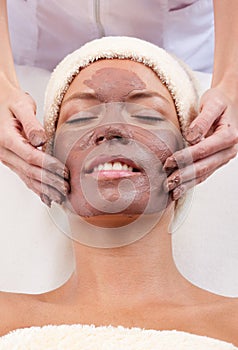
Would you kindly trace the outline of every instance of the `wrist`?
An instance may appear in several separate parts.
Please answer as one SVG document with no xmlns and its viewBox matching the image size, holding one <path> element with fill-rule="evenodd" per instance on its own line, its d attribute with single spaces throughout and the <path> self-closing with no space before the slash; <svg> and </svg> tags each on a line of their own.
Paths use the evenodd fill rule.
<svg viewBox="0 0 238 350">
<path fill-rule="evenodd" d="M 9 79 L 5 73 L 0 71 L 0 103 L 6 100 L 9 96 L 11 94 L 20 89 L 19 83 L 18 83 L 17 79 Z"/>
<path fill-rule="evenodd" d="M 222 91 L 222 93 L 226 96 L 231 100 L 238 103 L 238 72 L 233 70 L 229 70 L 224 73 L 219 75 L 219 78 L 214 72 L 211 85 L 212 88 L 217 88 Z"/>
</svg>

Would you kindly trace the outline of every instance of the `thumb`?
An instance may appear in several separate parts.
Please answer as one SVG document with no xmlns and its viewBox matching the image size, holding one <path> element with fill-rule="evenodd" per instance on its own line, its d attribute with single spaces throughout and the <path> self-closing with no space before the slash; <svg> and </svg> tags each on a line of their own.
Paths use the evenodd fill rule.
<svg viewBox="0 0 238 350">
<path fill-rule="evenodd" d="M 193 121 L 190 125 L 185 131 L 184 136 L 189 143 L 194 144 L 202 140 L 208 133 L 212 126 L 221 116 L 224 112 L 227 106 L 221 98 L 215 94 L 209 92 L 213 92 L 211 90 L 204 94 L 201 100 L 200 107 L 200 111 L 197 117 Z"/>
<path fill-rule="evenodd" d="M 42 146 L 46 141 L 46 135 L 45 131 L 43 127 L 36 117 L 36 106 L 35 102 L 29 94 L 24 93 L 24 95 L 10 107 L 11 112 L 13 113 L 16 118 L 21 124 L 27 139 L 31 144 L 32 146 L 37 147 Z"/>
</svg>

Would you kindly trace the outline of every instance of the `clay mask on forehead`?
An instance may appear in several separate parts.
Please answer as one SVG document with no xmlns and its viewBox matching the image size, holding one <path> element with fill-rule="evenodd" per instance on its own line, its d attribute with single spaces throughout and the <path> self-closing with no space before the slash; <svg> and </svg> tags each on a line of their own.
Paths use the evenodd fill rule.
<svg viewBox="0 0 238 350">
<path fill-rule="evenodd" d="M 124 102 L 126 97 L 134 90 L 142 90 L 146 88 L 145 83 L 139 78 L 137 74 L 131 71 L 124 69 L 108 67 L 109 68 L 103 68 L 96 71 L 90 80 L 85 80 L 84 84 L 94 90 L 97 97 L 99 101 L 104 103 L 111 102 Z"/>
</svg>

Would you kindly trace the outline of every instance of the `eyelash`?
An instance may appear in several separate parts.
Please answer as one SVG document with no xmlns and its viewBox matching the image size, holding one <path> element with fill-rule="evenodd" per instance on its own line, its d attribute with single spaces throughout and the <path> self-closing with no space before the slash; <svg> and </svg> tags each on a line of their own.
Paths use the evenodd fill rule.
<svg viewBox="0 0 238 350">
<path fill-rule="evenodd" d="M 78 118 L 66 121 L 66 124 L 80 123 L 91 120 L 96 119 L 98 118 L 96 117 L 81 117 L 83 118 Z"/>
<path fill-rule="evenodd" d="M 97 117 L 81 117 L 83 118 L 78 118 L 70 120 L 69 120 L 65 123 L 67 124 L 82 123 L 86 121 L 97 119 Z M 154 122 L 163 121 L 163 118 L 149 116 L 145 116 L 135 115 L 132 117 L 143 120 L 150 121 Z"/>
<path fill-rule="evenodd" d="M 159 122 L 157 121 L 161 121 L 165 120 L 163 118 L 148 116 L 144 116 L 134 115 L 136 116 L 132 116 L 138 119 L 140 119 L 150 121 Z"/>
</svg>

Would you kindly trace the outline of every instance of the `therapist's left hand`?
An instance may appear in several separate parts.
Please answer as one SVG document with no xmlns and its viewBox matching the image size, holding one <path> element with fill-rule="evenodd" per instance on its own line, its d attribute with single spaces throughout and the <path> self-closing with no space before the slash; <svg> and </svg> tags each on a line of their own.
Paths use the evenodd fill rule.
<svg viewBox="0 0 238 350">
<path fill-rule="evenodd" d="M 170 173 L 165 186 L 168 191 L 172 191 L 172 198 L 175 200 L 179 199 L 187 190 L 207 179 L 213 172 L 236 156 L 237 152 L 238 134 L 238 99 L 232 99 L 224 93 L 222 87 L 214 87 L 205 92 L 201 99 L 199 113 L 186 131 L 184 136 L 191 146 L 175 153 L 167 159 L 164 165 L 164 170 Z"/>
</svg>

